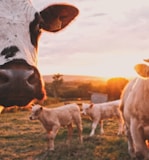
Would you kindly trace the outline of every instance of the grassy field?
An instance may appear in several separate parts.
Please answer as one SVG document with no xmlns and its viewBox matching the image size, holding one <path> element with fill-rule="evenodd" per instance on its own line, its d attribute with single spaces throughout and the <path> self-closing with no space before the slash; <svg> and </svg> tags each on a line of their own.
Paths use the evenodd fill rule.
<svg viewBox="0 0 149 160">
<path fill-rule="evenodd" d="M 24 112 L 9 113 L 5 113 L 0 115 L 0 160 L 129 160 L 130 158 L 128 154 L 127 147 L 127 140 L 125 136 L 117 136 L 118 122 L 116 121 L 108 120 L 104 122 L 105 134 L 103 135 L 99 135 L 99 126 L 96 131 L 96 136 L 92 137 L 88 136 L 90 132 L 91 128 L 91 121 L 87 119 L 83 119 L 83 132 L 84 142 L 82 146 L 78 142 L 77 131 L 75 127 L 74 129 L 73 140 L 71 146 L 67 146 L 65 142 L 67 134 L 66 128 L 62 128 L 59 132 L 56 138 L 55 143 L 55 151 L 48 153 L 46 150 L 47 144 L 46 133 L 40 122 L 38 120 L 34 121 L 30 121 L 28 117 L 29 117 L 30 113 L 29 111 L 22 111 Z"/>
</svg>

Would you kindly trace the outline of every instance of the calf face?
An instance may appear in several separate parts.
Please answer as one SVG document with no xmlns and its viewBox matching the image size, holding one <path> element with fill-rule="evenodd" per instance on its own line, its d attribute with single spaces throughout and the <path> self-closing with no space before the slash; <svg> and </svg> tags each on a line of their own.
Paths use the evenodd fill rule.
<svg viewBox="0 0 149 160">
<path fill-rule="evenodd" d="M 29 118 L 30 120 L 34 120 L 38 119 L 41 112 L 43 108 L 39 105 L 34 105 L 32 108 L 32 112 Z"/>
<path fill-rule="evenodd" d="M 72 6 L 63 4 L 58 4 L 49 6 L 40 12 L 36 11 L 29 0 L 0 0 L 0 23 L 1 21 L 0 30 L 0 89 L 0 105 L 7 107 L 15 105 L 20 106 L 24 106 L 34 100 L 43 100 L 45 97 L 45 91 L 42 79 L 39 72 L 37 68 L 37 54 L 38 40 L 42 32 L 43 31 L 56 32 L 62 29 L 66 26 L 76 17 L 78 13 L 78 9 Z"/>
<path fill-rule="evenodd" d="M 91 104 L 83 103 L 82 106 L 82 112 L 81 113 L 85 115 L 86 115 L 90 114 L 91 110 L 92 112 L 93 104 Z"/>
</svg>

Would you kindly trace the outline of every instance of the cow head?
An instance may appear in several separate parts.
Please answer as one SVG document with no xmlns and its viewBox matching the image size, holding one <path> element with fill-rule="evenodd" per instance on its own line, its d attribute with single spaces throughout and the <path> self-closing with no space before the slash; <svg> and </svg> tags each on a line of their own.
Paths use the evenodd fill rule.
<svg viewBox="0 0 149 160">
<path fill-rule="evenodd" d="M 36 11 L 29 0 L 0 0 L 0 23 L 1 21 L 0 30 L 0 89 L 0 105 L 7 107 L 15 105 L 20 106 L 24 106 L 36 99 L 39 100 L 43 100 L 46 94 L 41 76 L 37 68 L 37 54 L 38 40 L 40 36 L 43 31 L 56 32 L 62 29 L 70 23 L 78 14 L 78 9 L 73 6 L 64 4 L 57 4 L 49 6 L 40 12 Z"/>
</svg>

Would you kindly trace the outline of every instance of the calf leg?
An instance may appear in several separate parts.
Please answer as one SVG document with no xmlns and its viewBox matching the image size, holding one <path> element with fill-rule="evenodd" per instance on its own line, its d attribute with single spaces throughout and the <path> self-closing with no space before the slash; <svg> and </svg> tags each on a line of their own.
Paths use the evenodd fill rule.
<svg viewBox="0 0 149 160">
<path fill-rule="evenodd" d="M 77 125 L 79 139 L 80 144 L 84 143 L 83 142 L 83 140 L 82 133 L 83 129 L 81 121 L 75 125 Z"/>
<path fill-rule="evenodd" d="M 103 124 L 103 120 L 101 120 L 99 121 L 100 127 L 100 134 L 104 134 Z"/>
<path fill-rule="evenodd" d="M 81 145 L 83 143 L 83 139 L 82 134 L 83 129 L 82 124 L 82 120 L 80 115 L 78 116 L 79 115 L 75 116 L 75 117 L 74 121 L 76 125 L 78 130 L 78 134 L 80 143 Z"/>
<path fill-rule="evenodd" d="M 54 127 L 52 130 L 47 133 L 48 143 L 48 150 L 53 151 L 55 147 L 54 145 L 54 141 L 56 136 L 58 132 L 59 127 Z"/>
<path fill-rule="evenodd" d="M 68 133 L 67 140 L 67 144 L 70 144 L 71 143 L 73 130 L 72 124 L 70 124 L 66 127 L 68 128 Z"/>
<path fill-rule="evenodd" d="M 96 130 L 98 124 L 98 120 L 93 120 L 91 134 L 90 132 L 90 137 L 94 135 L 95 134 L 95 130 Z"/>
</svg>

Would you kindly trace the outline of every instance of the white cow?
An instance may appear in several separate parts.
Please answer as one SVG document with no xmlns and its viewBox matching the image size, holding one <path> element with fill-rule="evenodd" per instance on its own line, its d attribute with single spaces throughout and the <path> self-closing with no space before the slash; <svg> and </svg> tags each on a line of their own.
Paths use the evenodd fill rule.
<svg viewBox="0 0 149 160">
<path fill-rule="evenodd" d="M 122 99 L 120 108 L 123 114 L 126 126 L 126 131 L 128 139 L 128 150 L 132 158 L 136 158 L 140 160 L 142 159 L 149 160 L 149 152 L 148 147 L 145 142 L 145 141 L 149 140 L 149 66 L 148 66 L 144 64 L 137 64 L 135 68 L 137 72 L 141 77 L 138 77 L 129 82 L 127 86 L 125 88 L 121 97 L 121 99 Z"/>
<path fill-rule="evenodd" d="M 123 121 L 120 110 L 119 109 L 120 100 L 114 100 L 116 101 L 112 101 L 103 103 L 93 104 L 83 103 L 82 106 L 82 114 L 87 115 L 91 118 L 93 122 L 92 125 L 92 129 L 90 135 L 91 136 L 93 136 L 95 133 L 96 128 L 99 123 L 100 125 L 100 133 L 102 134 L 104 133 L 103 124 L 103 120 L 116 117 L 117 118 L 119 119 L 119 126 L 118 135 L 122 134 L 123 130 Z"/>
<path fill-rule="evenodd" d="M 31 102 L 31 101 L 35 99 L 39 100 L 43 100 L 46 95 L 43 82 L 41 77 L 37 68 L 37 58 L 38 40 L 40 36 L 43 31 L 56 32 L 62 29 L 70 23 L 78 14 L 78 9 L 71 5 L 63 4 L 57 4 L 49 6 L 41 11 L 38 12 L 32 5 L 30 0 L 0 0 L 0 105 L 7 107 L 16 105 L 19 106 L 24 106 Z"/>
<path fill-rule="evenodd" d="M 54 140 L 60 128 L 61 127 L 63 127 L 67 126 L 68 130 L 68 141 L 67 139 L 68 144 L 70 143 L 72 136 L 73 127 L 72 124 L 75 123 L 78 129 L 80 143 L 84 142 L 83 141 L 82 134 L 82 121 L 80 113 L 80 109 L 78 105 L 74 103 L 72 104 L 68 104 L 60 107 L 54 108 L 48 108 L 42 107 L 39 105 L 34 105 L 32 108 L 32 113 L 30 117 L 31 121 L 32 120 L 38 119 L 43 125 L 47 132 L 48 142 L 48 149 L 50 150 L 54 150 Z"/>
</svg>

